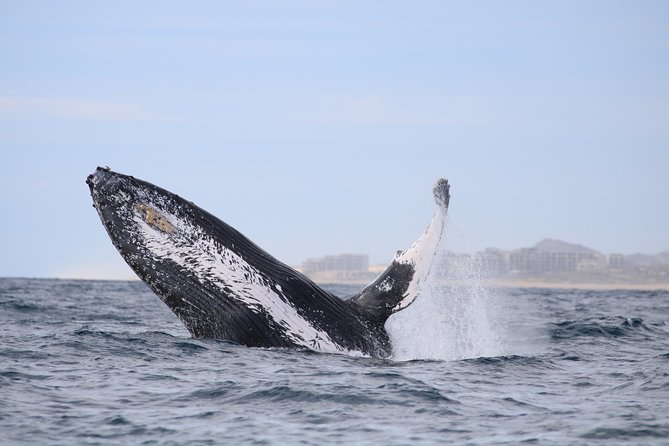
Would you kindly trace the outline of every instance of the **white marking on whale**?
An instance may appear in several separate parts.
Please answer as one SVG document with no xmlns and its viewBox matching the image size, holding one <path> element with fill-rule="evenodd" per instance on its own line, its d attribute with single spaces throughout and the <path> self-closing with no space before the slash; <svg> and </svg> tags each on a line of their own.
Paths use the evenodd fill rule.
<svg viewBox="0 0 669 446">
<path fill-rule="evenodd" d="M 287 300 L 283 294 L 280 286 L 273 285 L 272 281 L 246 262 L 239 255 L 207 238 L 200 230 L 174 215 L 164 211 L 159 213 L 176 229 L 172 234 L 161 230 L 147 223 L 141 214 L 142 210 L 138 208 L 133 219 L 139 229 L 137 234 L 156 260 L 169 259 L 181 267 L 188 270 L 201 280 L 205 280 L 217 286 L 221 292 L 225 290 L 236 299 L 254 312 L 264 311 L 283 329 L 286 336 L 297 345 L 326 352 L 342 352 L 346 350 L 334 342 L 326 332 L 314 328 Z M 190 304 L 185 297 L 184 302 Z"/>
</svg>

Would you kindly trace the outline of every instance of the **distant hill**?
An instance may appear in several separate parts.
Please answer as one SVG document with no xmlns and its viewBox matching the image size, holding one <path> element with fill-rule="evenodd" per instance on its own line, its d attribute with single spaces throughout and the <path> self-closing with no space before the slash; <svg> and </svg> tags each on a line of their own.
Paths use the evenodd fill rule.
<svg viewBox="0 0 669 446">
<path fill-rule="evenodd" d="M 649 254 L 636 254 L 628 255 L 624 257 L 624 261 L 626 266 L 644 267 L 649 267 L 657 265 L 669 265 L 669 251 L 664 251 L 655 255 Z"/>
<path fill-rule="evenodd" d="M 535 244 L 533 247 L 535 249 L 542 252 L 560 252 L 564 253 L 568 252 L 579 253 L 597 253 L 597 251 L 582 245 L 569 243 L 560 240 L 554 239 L 546 238 Z"/>
</svg>

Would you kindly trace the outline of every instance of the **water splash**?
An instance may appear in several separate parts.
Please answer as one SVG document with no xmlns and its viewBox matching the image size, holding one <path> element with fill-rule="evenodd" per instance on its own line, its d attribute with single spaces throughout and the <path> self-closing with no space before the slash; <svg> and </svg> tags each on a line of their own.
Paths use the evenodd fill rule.
<svg viewBox="0 0 669 446">
<path fill-rule="evenodd" d="M 446 228 L 450 225 L 446 224 L 441 228 L 442 232 L 429 272 L 420 285 L 416 299 L 411 306 L 391 316 L 385 324 L 393 345 L 393 358 L 397 360 L 428 359 L 453 360 L 486 356 L 501 356 L 509 353 L 508 326 L 504 311 L 494 290 L 484 287 L 480 261 L 474 255 L 459 255 L 449 254 L 446 250 L 447 243 Z"/>
</svg>

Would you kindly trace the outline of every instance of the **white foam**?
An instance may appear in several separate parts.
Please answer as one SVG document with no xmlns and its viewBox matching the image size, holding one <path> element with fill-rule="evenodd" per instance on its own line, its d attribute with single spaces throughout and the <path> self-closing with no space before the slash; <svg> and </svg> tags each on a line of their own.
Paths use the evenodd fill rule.
<svg viewBox="0 0 669 446">
<path fill-rule="evenodd" d="M 412 248 L 411 258 L 415 259 L 420 281 L 414 285 L 413 305 L 392 315 L 385 324 L 393 346 L 393 360 L 430 359 L 453 360 L 486 356 L 497 356 L 507 354 L 505 320 L 498 308 L 495 296 L 482 286 L 480 270 L 474 259 L 458 258 L 458 262 L 446 253 L 446 219 L 434 220 L 424 236 L 426 244 L 421 246 L 418 242 Z M 427 248 L 425 252 L 418 252 L 423 248 Z"/>
</svg>

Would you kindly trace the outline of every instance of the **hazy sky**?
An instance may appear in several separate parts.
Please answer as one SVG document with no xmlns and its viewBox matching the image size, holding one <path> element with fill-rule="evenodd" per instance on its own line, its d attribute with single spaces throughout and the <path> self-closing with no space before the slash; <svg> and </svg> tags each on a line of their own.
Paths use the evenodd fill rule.
<svg viewBox="0 0 669 446">
<path fill-rule="evenodd" d="M 247 1 L 200 2 L 0 2 L 0 276 L 125 277 L 133 276 L 111 244 L 92 206 L 85 178 L 99 164 L 159 184 L 197 203 L 240 230 L 279 259 L 294 265 L 309 257 L 346 252 L 370 254 L 372 262 L 385 262 L 419 236 L 435 211 L 430 189 L 437 178 L 448 177 L 452 184 L 451 221 L 453 250 L 461 251 L 492 246 L 508 249 L 532 245 L 545 236 L 587 245 L 606 253 L 658 252 L 669 249 L 669 7 L 668 1 L 476 2 Z"/>
</svg>

